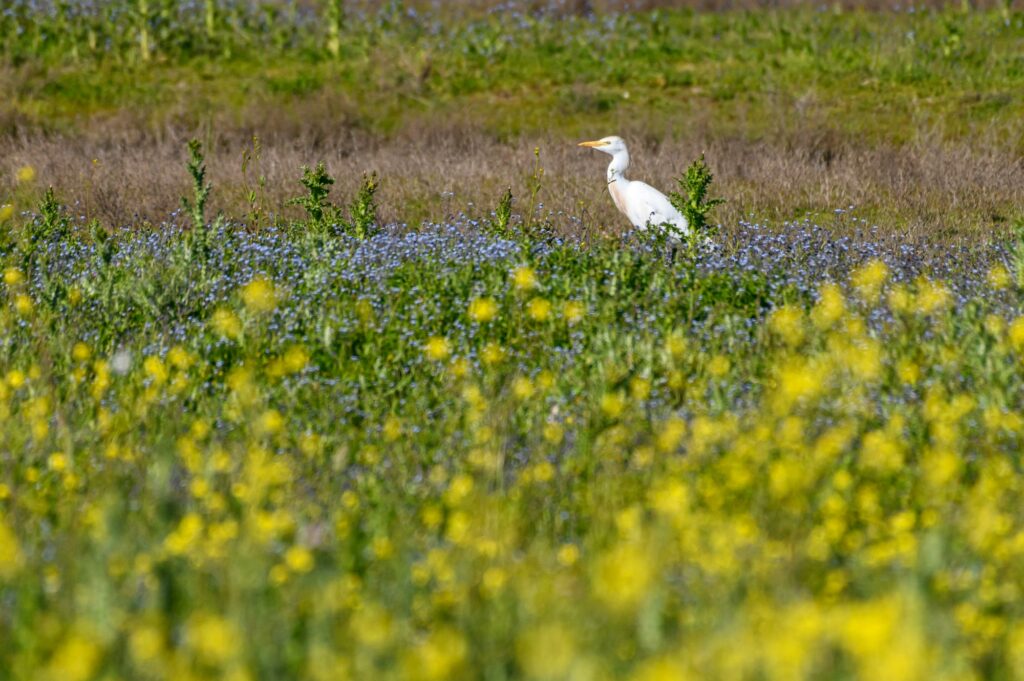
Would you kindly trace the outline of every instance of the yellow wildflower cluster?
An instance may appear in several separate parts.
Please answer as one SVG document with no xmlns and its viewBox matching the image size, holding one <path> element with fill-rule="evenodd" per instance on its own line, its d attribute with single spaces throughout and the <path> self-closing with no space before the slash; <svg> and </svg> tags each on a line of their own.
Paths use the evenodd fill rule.
<svg viewBox="0 0 1024 681">
<path fill-rule="evenodd" d="M 994 308 L 972 316 L 953 314 L 954 295 L 944 282 L 922 279 L 898 285 L 882 263 L 867 263 L 846 282 L 823 284 L 811 299 L 793 300 L 745 320 L 743 341 L 700 335 L 677 319 L 620 332 L 595 295 L 542 282 L 530 267 L 499 273 L 503 292 L 465 293 L 436 325 L 389 336 L 374 331 L 396 311 L 355 299 L 334 326 L 301 320 L 276 337 L 271 328 L 291 304 L 269 280 L 255 279 L 195 322 L 201 336 L 121 348 L 85 332 L 49 340 L 42 297 L 30 318 L 7 305 L 0 319 L 9 334 L 35 332 L 45 352 L 12 354 L 0 373 L 0 454 L 13 464 L 0 467 L 0 602 L 16 604 L 0 616 L 0 664 L 13 678 L 358 679 L 446 681 L 477 678 L 671 681 L 690 679 L 836 679 L 915 681 L 1024 677 L 1022 480 L 1016 458 L 1024 438 L 1020 395 L 1024 321 Z M 2 282 L 10 299 L 27 291 L 23 272 L 8 268 Z M 988 276 L 991 287 L 1009 286 L 1002 275 Z"/>
</svg>

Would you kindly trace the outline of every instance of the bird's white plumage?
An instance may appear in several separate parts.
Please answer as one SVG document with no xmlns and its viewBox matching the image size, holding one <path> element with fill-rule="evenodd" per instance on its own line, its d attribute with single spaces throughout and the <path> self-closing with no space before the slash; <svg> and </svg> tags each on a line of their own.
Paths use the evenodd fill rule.
<svg viewBox="0 0 1024 681">
<path fill-rule="evenodd" d="M 641 230 L 651 228 L 668 230 L 674 237 L 681 238 L 689 235 L 689 226 L 685 217 L 672 205 L 667 196 L 644 182 L 628 180 L 624 175 L 630 164 L 628 151 L 624 142 L 621 138 L 613 136 L 592 142 L 584 142 L 579 145 L 596 149 L 612 156 L 612 160 L 608 168 L 607 177 L 609 191 L 617 207 L 629 220 L 634 227 Z"/>
</svg>

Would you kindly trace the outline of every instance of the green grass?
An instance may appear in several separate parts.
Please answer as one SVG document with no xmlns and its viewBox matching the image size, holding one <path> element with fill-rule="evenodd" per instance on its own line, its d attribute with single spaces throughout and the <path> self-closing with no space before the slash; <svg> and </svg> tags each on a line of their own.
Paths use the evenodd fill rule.
<svg viewBox="0 0 1024 681">
<path fill-rule="evenodd" d="M 719 131 L 756 137 L 785 129 L 794 109 L 805 108 L 844 133 L 877 141 L 905 142 L 914 138 L 920 126 L 933 126 L 952 139 L 966 137 L 984 129 L 1012 129 L 1024 110 L 1024 60 L 1016 49 L 1022 18 L 1014 13 L 1008 25 L 1000 12 L 922 12 L 916 15 L 795 11 L 718 13 L 662 12 L 591 21 L 491 19 L 445 25 L 435 37 L 406 22 L 369 21 L 347 26 L 341 54 L 334 60 L 321 46 L 318 34 L 294 37 L 287 48 L 225 35 L 222 53 L 208 54 L 170 46 L 147 63 L 133 58 L 130 44 L 113 53 L 69 59 L 68 50 L 51 49 L 38 58 L 14 57 L 27 47 L 7 35 L 9 70 L 14 93 L 9 109 L 42 126 L 74 125 L 76 119 L 125 109 L 157 123 L 170 111 L 197 124 L 215 110 L 230 112 L 252 107 L 286 107 L 296 99 L 328 93 L 351 102 L 357 120 L 371 130 L 386 133 L 420 118 L 459 112 L 499 134 L 544 131 L 562 135 L 637 117 L 665 126 L 695 119 Z"/>
</svg>

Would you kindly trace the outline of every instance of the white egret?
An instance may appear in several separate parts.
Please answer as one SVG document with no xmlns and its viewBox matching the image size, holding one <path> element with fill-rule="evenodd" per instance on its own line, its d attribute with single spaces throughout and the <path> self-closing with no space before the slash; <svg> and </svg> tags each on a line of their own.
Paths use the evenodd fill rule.
<svg viewBox="0 0 1024 681">
<path fill-rule="evenodd" d="M 592 148 L 613 156 L 607 171 L 608 189 L 616 206 L 630 221 L 636 229 L 644 230 L 650 227 L 667 229 L 672 236 L 682 239 L 690 235 L 689 222 L 671 203 L 667 196 L 644 182 L 628 180 L 624 174 L 630 164 L 630 158 L 625 142 L 618 136 L 610 136 L 594 141 L 581 142 L 579 146 Z"/>
</svg>

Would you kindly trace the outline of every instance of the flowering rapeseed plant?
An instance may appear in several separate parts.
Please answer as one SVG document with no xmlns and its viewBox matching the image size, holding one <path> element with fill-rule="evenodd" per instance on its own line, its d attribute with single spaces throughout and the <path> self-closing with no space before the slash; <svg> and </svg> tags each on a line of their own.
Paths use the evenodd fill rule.
<svg viewBox="0 0 1024 681">
<path fill-rule="evenodd" d="M 828 250 L 818 232 L 768 237 L 752 229 L 738 253 L 711 253 L 697 265 L 614 244 L 544 243 L 531 248 L 443 228 L 340 245 L 327 254 L 297 235 L 226 230 L 212 238 L 208 279 L 174 263 L 177 234 L 137 232 L 119 242 L 123 281 L 105 289 L 88 249 L 66 234 L 45 247 L 61 257 L 45 260 L 12 253 L 4 263 L 0 397 L 0 665 L 11 678 L 582 679 L 1019 679 L 1024 650 L 1022 482 L 1018 470 L 1024 427 L 1024 310 L 998 270 L 1006 253 L 984 251 L 952 261 L 855 242 Z M 29 298 L 29 314 L 18 313 L 18 296 Z"/>
</svg>

